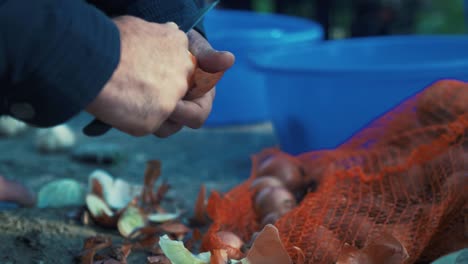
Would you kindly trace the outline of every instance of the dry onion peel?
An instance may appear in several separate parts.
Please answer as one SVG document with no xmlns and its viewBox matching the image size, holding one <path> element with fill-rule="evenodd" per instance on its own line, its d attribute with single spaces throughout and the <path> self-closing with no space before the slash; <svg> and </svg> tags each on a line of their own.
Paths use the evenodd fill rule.
<svg viewBox="0 0 468 264">
<path fill-rule="evenodd" d="M 134 231 L 138 229 L 146 226 L 146 220 L 139 208 L 132 205 L 131 205 L 127 207 L 127 208 L 123 213 L 121 217 L 119 218 L 117 226 L 120 233 L 123 237 L 128 238 L 132 233 L 133 235 Z"/>
<path fill-rule="evenodd" d="M 180 212 L 175 212 L 177 213 L 157 213 L 148 215 L 148 219 L 149 221 L 157 223 L 161 223 L 177 219 L 181 214 Z"/>
<path fill-rule="evenodd" d="M 235 264 L 272 263 L 271 261 L 278 261 L 277 264 L 290 264 L 292 262 L 280 240 L 278 231 L 276 227 L 272 225 L 267 225 L 259 234 L 251 249 L 247 254 L 247 257 L 240 260 L 230 260 L 230 264 Z M 174 264 L 210 264 L 211 252 L 206 252 L 196 255 L 192 254 L 184 245 L 183 242 L 171 239 L 166 235 L 160 237 L 159 244 L 166 257 Z M 268 252 L 272 249 L 276 253 L 271 256 Z"/>
<path fill-rule="evenodd" d="M 192 254 L 184 245 L 183 242 L 171 239 L 166 235 L 160 237 L 159 244 L 163 252 L 168 259 L 174 264 L 209 264 L 211 255 L 208 251 L 197 255 Z"/>
<path fill-rule="evenodd" d="M 98 217 L 103 215 L 103 214 L 111 217 L 115 216 L 113 212 L 109 207 L 102 199 L 97 196 L 93 194 L 88 194 L 86 197 L 86 204 L 88 209 L 93 217 Z"/>
</svg>

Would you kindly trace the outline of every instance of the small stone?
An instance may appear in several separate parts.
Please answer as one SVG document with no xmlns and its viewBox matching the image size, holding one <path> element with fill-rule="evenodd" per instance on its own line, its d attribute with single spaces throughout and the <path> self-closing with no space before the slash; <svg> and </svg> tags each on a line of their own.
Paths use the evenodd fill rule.
<svg viewBox="0 0 468 264">
<path fill-rule="evenodd" d="M 72 154 L 72 158 L 78 161 L 86 163 L 101 164 L 113 164 L 117 163 L 123 159 L 124 159 L 124 152 L 120 146 L 114 144 L 98 143 L 92 143 L 90 144 L 82 145 L 73 150 Z"/>
</svg>

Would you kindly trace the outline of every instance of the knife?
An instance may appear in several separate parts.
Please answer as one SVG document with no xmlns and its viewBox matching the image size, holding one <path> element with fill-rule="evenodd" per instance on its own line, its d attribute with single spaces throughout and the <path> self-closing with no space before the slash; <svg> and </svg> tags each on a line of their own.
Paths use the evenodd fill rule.
<svg viewBox="0 0 468 264">
<path fill-rule="evenodd" d="M 199 23 L 200 23 L 204 16 L 218 4 L 220 0 L 217 0 L 202 8 L 187 22 L 179 26 L 180 30 L 181 30 L 187 33 L 192 29 Z M 93 137 L 100 136 L 108 132 L 112 127 L 98 119 L 95 119 L 83 128 L 83 133 L 88 136 Z M 189 52 L 188 52 L 191 58 L 195 65 L 196 69 L 194 75 L 189 80 L 189 84 L 191 88 L 196 82 L 193 78 L 197 79 L 195 75 L 199 75 L 199 80 L 201 75 L 202 79 L 207 79 L 206 73 L 197 68 L 197 61 L 195 57 Z M 201 96 L 208 91 L 203 91 L 203 94 L 199 94 L 199 92 L 195 91 L 189 91 L 186 97 L 190 97 L 193 99 L 194 96 Z M 219 74 L 214 78 L 217 79 L 222 78 Z M 215 86 L 216 81 L 211 85 Z M 205 80 L 205 85 L 206 85 L 207 81 Z M 196 84 L 194 87 L 196 88 Z"/>
</svg>

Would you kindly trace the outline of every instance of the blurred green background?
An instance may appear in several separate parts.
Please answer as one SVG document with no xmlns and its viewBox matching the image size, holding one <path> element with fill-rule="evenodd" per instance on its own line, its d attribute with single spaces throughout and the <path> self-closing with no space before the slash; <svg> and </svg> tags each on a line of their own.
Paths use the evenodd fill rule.
<svg viewBox="0 0 468 264">
<path fill-rule="evenodd" d="M 326 24 L 327 31 L 329 38 L 334 39 L 367 35 L 414 34 L 464 34 L 468 32 L 465 21 L 463 0 L 287 0 L 253 0 L 249 1 L 229 0 L 221 1 L 223 8 L 236 9 L 247 9 L 262 12 L 280 13 L 307 18 Z"/>
</svg>

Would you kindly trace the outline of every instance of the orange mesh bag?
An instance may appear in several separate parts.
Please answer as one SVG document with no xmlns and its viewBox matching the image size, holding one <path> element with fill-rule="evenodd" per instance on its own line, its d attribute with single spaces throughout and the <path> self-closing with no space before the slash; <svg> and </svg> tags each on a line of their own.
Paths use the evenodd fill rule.
<svg viewBox="0 0 468 264">
<path fill-rule="evenodd" d="M 252 177 L 224 195 L 213 193 L 209 200 L 207 210 L 213 223 L 203 239 L 202 250 L 230 248 L 215 236 L 217 231 L 231 231 L 247 242 L 268 222 L 273 223 L 279 231 L 281 240 L 294 263 L 380 263 L 384 263 L 382 248 L 387 248 L 395 254 L 400 254 L 401 258 L 389 263 L 426 263 L 446 254 L 468 246 L 468 83 L 451 80 L 444 80 L 435 83 L 384 115 L 336 149 L 311 152 L 293 158 L 277 150 L 267 150 L 253 157 Z M 259 216 L 258 199 L 259 193 L 252 186 L 253 182 L 263 177 L 284 173 L 284 168 L 289 164 L 275 167 L 267 173 L 262 173 L 262 163 L 273 156 L 281 156 L 300 171 L 300 188 L 288 188 L 297 200 L 297 205 L 287 210 L 279 210 L 276 218 L 267 220 Z"/>
</svg>

